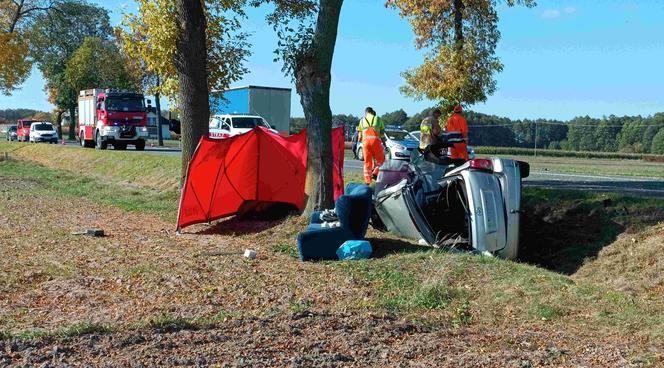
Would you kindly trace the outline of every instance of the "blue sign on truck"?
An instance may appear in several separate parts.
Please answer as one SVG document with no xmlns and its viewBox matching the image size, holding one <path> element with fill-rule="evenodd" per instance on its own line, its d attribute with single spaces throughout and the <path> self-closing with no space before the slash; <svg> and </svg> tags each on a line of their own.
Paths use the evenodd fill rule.
<svg viewBox="0 0 664 368">
<path fill-rule="evenodd" d="M 257 115 L 263 117 L 270 125 L 274 129 L 280 132 L 289 133 L 290 123 L 291 89 L 287 88 L 264 87 L 260 86 L 247 86 L 243 87 L 231 88 L 224 91 L 212 91 L 210 99 L 210 107 L 213 115 L 236 114 Z"/>
</svg>

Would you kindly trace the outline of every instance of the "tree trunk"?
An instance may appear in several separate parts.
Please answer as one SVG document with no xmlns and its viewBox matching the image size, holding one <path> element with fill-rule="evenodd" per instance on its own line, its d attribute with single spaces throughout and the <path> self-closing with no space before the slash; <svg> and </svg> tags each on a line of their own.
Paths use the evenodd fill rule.
<svg viewBox="0 0 664 368">
<path fill-rule="evenodd" d="M 75 138 L 76 123 L 75 108 L 74 106 L 71 106 L 69 110 L 70 112 L 70 119 L 69 126 L 68 139 L 70 140 L 74 140 Z"/>
<path fill-rule="evenodd" d="M 455 49 L 459 52 L 463 50 L 464 39 L 463 30 L 463 13 L 465 6 L 462 0 L 454 0 L 454 19 L 455 41 Z"/>
<path fill-rule="evenodd" d="M 62 131 L 62 119 L 63 111 L 58 109 L 57 111 L 56 120 L 56 124 L 57 128 L 58 138 L 61 139 L 63 138 Z"/>
<path fill-rule="evenodd" d="M 174 61 L 179 82 L 179 103 L 181 123 L 182 157 L 181 180 L 181 186 L 186 176 L 189 162 L 201 137 L 208 135 L 209 105 L 208 81 L 206 67 L 207 56 L 206 41 L 206 18 L 201 0 L 176 0 L 176 13 L 178 38 L 176 44 L 177 51 Z"/>
<path fill-rule="evenodd" d="M 308 125 L 307 130 L 308 159 L 305 192 L 307 199 L 305 215 L 317 210 L 334 207 L 332 169 L 333 171 L 331 134 L 332 124 L 332 115 L 329 103 L 331 77 L 330 73 L 336 40 L 339 18 L 343 0 L 321 0 L 318 15 L 311 51 L 297 62 L 295 75 L 297 90 L 301 98 L 301 102 Z"/>
</svg>

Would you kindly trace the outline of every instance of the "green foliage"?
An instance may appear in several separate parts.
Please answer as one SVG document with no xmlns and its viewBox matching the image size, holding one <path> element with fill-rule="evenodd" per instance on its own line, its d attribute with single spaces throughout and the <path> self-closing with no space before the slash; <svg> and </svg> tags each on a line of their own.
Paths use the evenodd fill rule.
<svg viewBox="0 0 664 368">
<path fill-rule="evenodd" d="M 0 109 L 0 122 L 4 122 L 15 123 L 17 119 L 27 118 L 34 115 L 40 111 L 29 109 Z"/>
<path fill-rule="evenodd" d="M 31 56 L 36 62 L 46 81 L 46 88 L 49 94 L 49 101 L 64 111 L 71 110 L 77 106 L 77 98 L 79 90 L 74 89 L 72 85 L 68 83 L 65 74 L 68 61 L 88 37 L 95 37 L 104 42 L 112 43 L 113 32 L 111 27 L 107 10 L 98 6 L 79 1 L 70 0 L 59 5 L 58 10 L 50 10 L 46 16 L 36 21 L 31 31 Z"/>
<path fill-rule="evenodd" d="M 84 40 L 82 45 L 77 49 L 68 61 L 65 70 L 65 81 L 69 89 L 76 90 L 80 90 L 92 88 L 115 88 L 135 90 L 138 83 L 127 68 L 127 61 L 114 44 L 95 37 L 89 37 Z"/>
<path fill-rule="evenodd" d="M 650 148 L 651 153 L 656 154 L 664 154 L 664 128 L 661 128 L 657 134 L 654 137 L 652 141 L 651 150 Z"/>
<path fill-rule="evenodd" d="M 385 125 L 403 125 L 408 119 L 406 112 L 402 109 L 401 109 L 388 113 L 382 114 L 381 118 Z"/>
<path fill-rule="evenodd" d="M 137 14 L 125 14 L 122 25 L 115 30 L 122 42 L 122 51 L 135 62 L 134 70 L 148 93 L 160 93 L 175 103 L 179 85 L 175 65 L 177 29 L 174 0 L 139 0 Z M 250 45 L 247 41 L 248 33 L 240 31 L 244 14 L 243 7 L 247 1 L 205 0 L 206 22 L 208 86 L 209 90 L 223 90 L 229 87 L 231 83 L 238 80 L 248 71 L 243 65 L 250 53 L 249 49 Z"/>
</svg>

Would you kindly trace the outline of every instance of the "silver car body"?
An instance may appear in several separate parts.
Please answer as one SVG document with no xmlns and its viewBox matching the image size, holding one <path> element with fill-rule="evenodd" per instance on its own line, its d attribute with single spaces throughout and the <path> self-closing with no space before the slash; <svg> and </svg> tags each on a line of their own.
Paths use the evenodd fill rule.
<svg viewBox="0 0 664 368">
<path fill-rule="evenodd" d="M 527 164 L 504 158 L 480 159 L 487 166 L 489 162 L 492 169 L 478 168 L 477 162 L 470 161 L 456 168 L 450 170 L 446 167 L 422 161 L 414 164 L 389 162 L 385 165 L 385 174 L 382 170 L 376 185 L 375 207 L 378 216 L 388 230 L 400 236 L 417 240 L 422 239 L 428 244 L 436 246 L 454 246 L 462 243 L 478 252 L 513 259 L 518 256 L 519 222 L 519 213 L 521 198 L 521 172 L 527 175 Z"/>
</svg>

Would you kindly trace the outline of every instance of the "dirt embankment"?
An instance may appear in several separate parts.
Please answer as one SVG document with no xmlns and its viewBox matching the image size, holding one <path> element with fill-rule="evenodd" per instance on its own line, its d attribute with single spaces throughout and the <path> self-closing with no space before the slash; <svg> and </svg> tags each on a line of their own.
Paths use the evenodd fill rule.
<svg viewBox="0 0 664 368">
<path fill-rule="evenodd" d="M 140 366 L 303 367 L 577 367 L 623 367 L 640 363 L 628 360 L 628 346 L 612 345 L 600 340 L 586 340 L 552 331 L 513 331 L 481 328 L 445 329 L 427 328 L 398 320 L 373 316 L 333 315 L 318 315 L 299 313 L 287 318 L 232 320 L 210 330 L 191 330 L 165 329 L 137 331 L 100 335 L 92 334 L 64 340 L 49 338 L 32 342 L 0 341 L 0 364 L 50 367 L 72 365 L 107 367 L 124 366 Z"/>
</svg>

